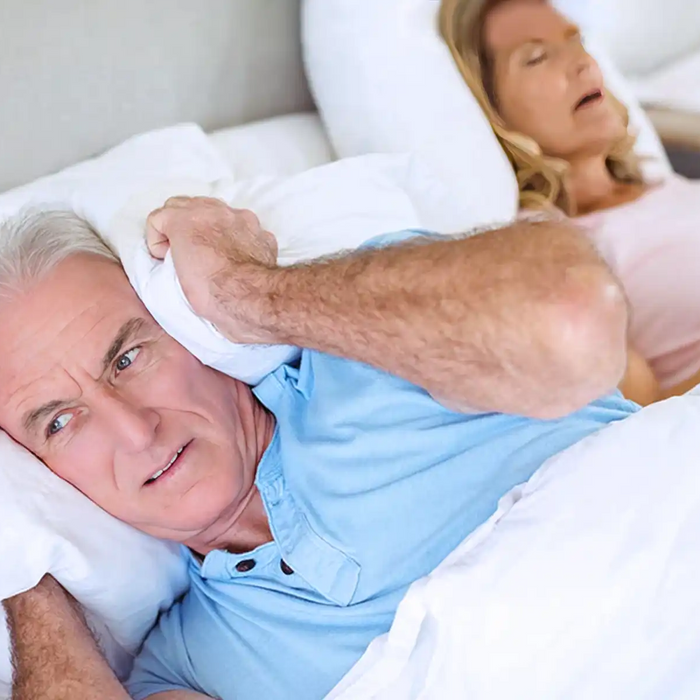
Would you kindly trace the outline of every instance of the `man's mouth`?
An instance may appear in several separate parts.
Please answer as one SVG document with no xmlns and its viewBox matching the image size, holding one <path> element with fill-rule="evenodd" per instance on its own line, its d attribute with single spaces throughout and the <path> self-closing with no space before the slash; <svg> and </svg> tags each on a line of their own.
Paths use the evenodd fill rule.
<svg viewBox="0 0 700 700">
<path fill-rule="evenodd" d="M 187 443 L 177 450 L 176 452 L 170 460 L 165 466 L 154 473 L 145 483 L 145 485 L 150 485 L 154 483 L 164 475 L 170 471 L 177 462 L 180 457 L 189 445 L 191 443 Z"/>
<path fill-rule="evenodd" d="M 581 109 L 595 105 L 599 103 L 603 100 L 604 96 L 602 89 L 596 89 L 591 91 L 582 97 L 576 105 L 573 111 L 577 111 Z"/>
</svg>

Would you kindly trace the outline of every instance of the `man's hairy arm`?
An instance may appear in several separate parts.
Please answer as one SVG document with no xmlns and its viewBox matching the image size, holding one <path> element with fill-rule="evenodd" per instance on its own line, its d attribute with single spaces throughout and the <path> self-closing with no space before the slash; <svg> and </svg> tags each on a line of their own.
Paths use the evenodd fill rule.
<svg viewBox="0 0 700 700">
<path fill-rule="evenodd" d="M 409 380 L 452 405 L 548 418 L 563 415 L 616 387 L 625 370 L 627 307 L 620 285 L 583 235 L 569 222 L 523 222 L 471 237 L 429 239 L 376 249 L 364 249 L 347 255 L 284 268 L 278 267 L 268 252 L 260 253 L 262 240 L 246 212 L 232 211 L 216 200 L 177 198 L 150 217 L 149 243 L 155 255 L 165 242 L 170 247 L 181 284 L 194 309 L 234 341 L 295 344 L 365 362 Z"/>
<path fill-rule="evenodd" d="M 615 387 L 625 369 L 626 305 L 616 282 L 590 246 L 577 233 L 561 223 L 523 224 L 461 240 L 420 241 L 380 250 L 372 250 L 326 262 L 276 270 L 259 305 L 258 322 L 272 340 L 311 347 L 360 360 L 406 378 L 450 404 L 550 418 L 574 410 Z M 230 314 L 236 302 L 225 308 Z"/>
<path fill-rule="evenodd" d="M 12 699 L 20 700 L 129 700 L 129 696 L 115 676 L 100 652 L 86 624 L 78 605 L 51 576 L 46 576 L 34 589 L 4 601 L 11 636 L 14 673 Z M 208 697 L 192 691 L 171 691 L 150 696 L 156 700 L 204 700 Z"/>
<path fill-rule="evenodd" d="M 77 604 L 51 577 L 47 576 L 34 589 L 4 601 L 11 636 L 14 673 L 12 699 L 19 700 L 129 700 L 128 695 L 103 658 L 85 622 Z"/>
</svg>

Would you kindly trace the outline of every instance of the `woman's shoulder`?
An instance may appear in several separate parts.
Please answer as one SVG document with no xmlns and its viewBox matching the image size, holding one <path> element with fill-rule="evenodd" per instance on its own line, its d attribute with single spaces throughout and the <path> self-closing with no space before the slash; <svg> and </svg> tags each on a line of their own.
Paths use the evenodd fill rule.
<svg viewBox="0 0 700 700">
<path fill-rule="evenodd" d="M 583 215 L 576 218 L 582 222 L 589 220 L 597 221 L 616 220 L 632 220 L 642 216 L 648 216 L 663 211 L 671 217 L 677 212 L 692 207 L 693 211 L 697 211 L 696 199 L 699 192 L 700 181 L 693 181 L 675 174 L 666 178 L 650 183 L 640 191 L 635 192 L 627 198 L 623 197 L 607 206 Z"/>
</svg>

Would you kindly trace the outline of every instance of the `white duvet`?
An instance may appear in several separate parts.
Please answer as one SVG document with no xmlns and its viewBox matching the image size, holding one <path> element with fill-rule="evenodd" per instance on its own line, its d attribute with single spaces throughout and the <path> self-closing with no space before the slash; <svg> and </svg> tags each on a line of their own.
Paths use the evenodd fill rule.
<svg viewBox="0 0 700 700">
<path fill-rule="evenodd" d="M 402 603 L 390 633 L 375 641 L 357 665 L 328 698 L 332 700 L 606 700 L 697 700 L 700 696 L 700 397 L 690 395 L 653 406 L 594 435 L 549 461 L 529 482 L 504 498 L 496 515 L 465 541 L 432 575 L 414 584 Z"/>
</svg>

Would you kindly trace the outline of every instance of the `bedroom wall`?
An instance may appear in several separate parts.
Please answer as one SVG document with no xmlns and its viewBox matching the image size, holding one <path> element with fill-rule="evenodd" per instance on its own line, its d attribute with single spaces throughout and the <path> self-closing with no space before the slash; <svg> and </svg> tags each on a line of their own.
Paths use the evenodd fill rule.
<svg viewBox="0 0 700 700">
<path fill-rule="evenodd" d="M 0 80 L 0 191 L 53 171 L 97 153 L 138 132 L 182 121 L 197 121 L 209 130 L 312 107 L 302 68 L 299 34 L 299 0 L 60 0 L 4 0 L 0 5 Z"/>
</svg>

